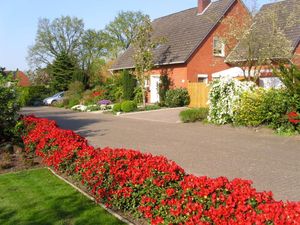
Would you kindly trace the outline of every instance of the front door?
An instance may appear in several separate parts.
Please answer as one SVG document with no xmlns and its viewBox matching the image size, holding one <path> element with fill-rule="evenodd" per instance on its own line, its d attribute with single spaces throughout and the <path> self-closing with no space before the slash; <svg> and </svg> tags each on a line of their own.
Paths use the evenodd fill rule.
<svg viewBox="0 0 300 225">
<path fill-rule="evenodd" d="M 158 87 L 159 89 L 160 76 L 158 75 L 151 75 L 150 78 L 150 101 L 151 103 L 155 103 L 159 102 L 160 98 L 159 100 L 159 94 Z"/>
</svg>

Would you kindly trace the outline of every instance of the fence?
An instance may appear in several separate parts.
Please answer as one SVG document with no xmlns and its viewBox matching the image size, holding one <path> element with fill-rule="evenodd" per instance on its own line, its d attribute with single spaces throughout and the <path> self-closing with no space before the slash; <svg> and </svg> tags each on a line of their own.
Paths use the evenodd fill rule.
<svg viewBox="0 0 300 225">
<path fill-rule="evenodd" d="M 189 107 L 199 108 L 200 107 L 208 107 L 208 103 L 207 105 L 208 100 L 208 96 L 210 88 L 207 84 L 203 83 L 189 83 L 188 86 L 188 90 L 190 97 L 190 103 Z"/>
</svg>

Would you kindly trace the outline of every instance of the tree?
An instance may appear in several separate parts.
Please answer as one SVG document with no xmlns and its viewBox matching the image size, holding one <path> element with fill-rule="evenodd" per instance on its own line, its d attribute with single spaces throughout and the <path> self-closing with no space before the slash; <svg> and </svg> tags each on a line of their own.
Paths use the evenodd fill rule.
<svg viewBox="0 0 300 225">
<path fill-rule="evenodd" d="M 149 17 L 148 16 L 143 19 L 142 23 L 138 26 L 136 30 L 135 37 L 132 42 L 132 46 L 134 50 L 134 53 L 133 57 L 135 65 L 135 69 L 134 72 L 136 76 L 138 83 L 142 93 L 143 101 L 143 105 L 145 108 L 146 104 L 145 93 L 146 95 L 145 83 L 149 78 L 149 71 L 154 67 L 153 58 L 153 50 L 164 40 L 161 38 L 152 38 L 151 35 L 153 31 L 152 25 Z"/>
<path fill-rule="evenodd" d="M 51 83 L 50 83 L 52 90 L 59 91 L 63 91 L 67 90 L 69 84 L 73 81 L 77 80 L 81 81 L 78 79 L 76 79 L 76 75 L 81 72 L 80 71 L 76 63 L 76 60 L 68 55 L 67 53 L 63 52 L 61 52 L 54 61 L 52 65 L 49 66 L 49 70 L 52 77 Z"/>
<path fill-rule="evenodd" d="M 234 15 L 226 17 L 222 22 L 227 28 L 225 33 L 220 35 L 226 46 L 226 50 L 231 53 L 227 57 L 226 61 L 234 65 L 240 66 L 243 70 L 245 79 L 256 81 L 259 77 L 262 69 L 277 63 L 281 60 L 290 59 L 292 56 L 292 42 L 286 37 L 285 30 L 298 22 L 297 13 L 298 8 L 296 7 L 292 10 L 285 8 L 280 4 L 274 4 L 270 6 L 262 8 L 260 12 L 256 13 L 255 7 L 257 2 L 253 0 L 252 14 L 245 18 L 238 20 L 238 15 Z M 296 1 L 294 6 L 297 6 Z"/>
<path fill-rule="evenodd" d="M 136 28 L 143 23 L 143 22 L 147 17 L 147 16 L 140 12 L 125 11 L 121 12 L 116 16 L 114 20 L 105 27 L 103 35 L 105 36 L 106 42 L 108 46 L 107 46 L 111 55 L 109 56 L 116 59 L 119 54 L 119 53 L 124 51 L 129 47 L 136 35 Z"/>
<path fill-rule="evenodd" d="M 29 48 L 27 60 L 28 60 L 29 64 L 39 67 L 46 65 L 51 64 L 53 60 L 60 56 L 61 54 L 65 54 L 71 57 L 77 56 L 81 43 L 81 39 L 83 35 L 84 31 L 84 24 L 82 20 L 75 17 L 73 18 L 66 16 L 67 17 L 62 16 L 62 17 L 54 19 L 52 22 L 48 19 L 44 18 L 39 20 L 38 24 L 38 28 L 36 37 L 35 44 Z"/>
<path fill-rule="evenodd" d="M 103 60 L 100 59 L 104 58 L 107 54 L 107 45 L 104 39 L 104 35 L 102 31 L 98 32 L 94 30 L 90 29 L 85 31 L 83 37 L 82 35 L 82 39 L 78 58 L 80 65 L 88 85 L 90 85 L 91 84 L 90 79 L 96 78 L 95 77 L 93 73 L 97 72 L 95 70 L 95 66 L 100 64 L 99 63 L 100 61 L 102 65 Z"/>
</svg>

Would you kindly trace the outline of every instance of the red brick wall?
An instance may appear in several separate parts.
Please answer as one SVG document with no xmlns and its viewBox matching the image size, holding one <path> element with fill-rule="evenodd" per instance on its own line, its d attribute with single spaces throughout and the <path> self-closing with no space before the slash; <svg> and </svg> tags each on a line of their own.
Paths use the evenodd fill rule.
<svg viewBox="0 0 300 225">
<path fill-rule="evenodd" d="M 293 60 L 292 59 L 293 63 L 294 63 L 298 66 L 300 67 L 300 43 L 299 43 L 297 48 L 296 48 Z"/>
<path fill-rule="evenodd" d="M 187 87 L 187 68 L 185 64 L 181 64 L 183 65 L 170 65 L 165 67 L 161 67 L 157 69 L 152 70 L 150 73 L 150 75 L 162 75 L 166 73 L 168 74 L 173 84 L 173 88 Z"/>
<path fill-rule="evenodd" d="M 31 85 L 31 83 L 29 79 L 22 71 L 18 71 L 16 75 L 16 79 L 18 79 L 19 80 L 18 85 L 22 87 L 27 87 Z"/>
<path fill-rule="evenodd" d="M 209 80 L 211 80 L 211 74 L 217 72 L 230 68 L 230 66 L 224 62 L 225 57 L 217 57 L 213 55 L 213 40 L 214 36 L 222 36 L 226 30 L 226 24 L 220 22 L 214 29 L 211 33 L 206 39 L 198 48 L 198 49 L 192 56 L 188 62 L 187 67 L 187 74 L 189 82 L 197 82 L 197 74 L 206 74 L 209 76 Z M 234 4 L 229 10 L 226 15 L 226 16 L 243 18 L 243 16 L 249 16 L 249 15 L 244 5 L 238 0 Z M 228 54 L 228 52 L 225 53 Z"/>
</svg>

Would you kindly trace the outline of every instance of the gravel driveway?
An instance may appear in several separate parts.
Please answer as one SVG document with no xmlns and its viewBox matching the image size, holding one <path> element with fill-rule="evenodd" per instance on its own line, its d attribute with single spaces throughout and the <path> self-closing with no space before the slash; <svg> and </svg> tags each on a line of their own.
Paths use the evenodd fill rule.
<svg viewBox="0 0 300 225">
<path fill-rule="evenodd" d="M 163 155 L 173 160 L 183 167 L 188 173 L 192 173 L 196 175 L 206 175 L 212 177 L 225 176 L 231 179 L 238 177 L 245 179 L 250 179 L 254 181 L 254 186 L 259 190 L 272 190 L 276 199 L 295 201 L 300 201 L 300 137 L 282 137 L 274 135 L 271 131 L 264 129 L 259 130 L 242 128 L 234 128 L 227 126 L 217 127 L 219 126 L 205 125 L 200 123 L 190 124 L 160 122 L 153 119 L 148 120 L 144 119 L 129 118 L 130 116 L 117 116 L 95 113 L 80 113 L 67 110 L 48 107 L 37 107 L 35 108 L 26 108 L 22 109 L 22 113 L 29 114 L 34 114 L 40 117 L 45 117 L 56 120 L 61 127 L 67 129 L 71 129 L 83 136 L 87 137 L 90 143 L 95 146 L 104 147 L 108 146 L 122 148 L 131 148 L 152 153 L 156 155 Z M 168 119 L 168 111 L 166 110 L 162 116 Z"/>
</svg>

